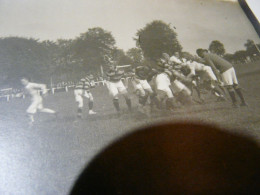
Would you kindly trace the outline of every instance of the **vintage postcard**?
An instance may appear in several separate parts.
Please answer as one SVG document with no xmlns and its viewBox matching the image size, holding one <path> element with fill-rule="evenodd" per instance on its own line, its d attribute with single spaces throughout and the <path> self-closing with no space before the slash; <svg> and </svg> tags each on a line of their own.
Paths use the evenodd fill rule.
<svg viewBox="0 0 260 195">
<path fill-rule="evenodd" d="M 121 137 L 139 128 L 165 122 L 204 123 L 218 126 L 232 132 L 248 135 L 259 141 L 260 137 L 260 38 L 237 0 L 115 0 L 105 1 L 83 0 L 28 0 L 24 1 L 14 0 L 0 0 L 0 149 L 1 164 L 0 169 L 0 194 L 68 194 L 75 180 L 82 169 L 96 154 L 109 144 Z"/>
</svg>

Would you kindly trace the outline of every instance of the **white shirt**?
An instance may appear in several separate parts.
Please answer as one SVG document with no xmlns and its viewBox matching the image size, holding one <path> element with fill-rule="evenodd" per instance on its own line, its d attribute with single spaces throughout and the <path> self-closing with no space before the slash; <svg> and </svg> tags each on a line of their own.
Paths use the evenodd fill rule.
<svg viewBox="0 0 260 195">
<path fill-rule="evenodd" d="M 47 93 L 47 89 L 45 84 L 41 84 L 33 83 L 29 82 L 25 87 L 26 90 L 32 97 L 33 98 L 40 96 L 38 92 L 40 89 L 44 95 L 45 94 Z"/>
<path fill-rule="evenodd" d="M 190 68 L 191 72 L 191 74 L 195 75 L 195 71 L 203 71 L 205 66 L 204 64 L 199 63 L 195 61 L 187 61 L 185 64 Z"/>
</svg>

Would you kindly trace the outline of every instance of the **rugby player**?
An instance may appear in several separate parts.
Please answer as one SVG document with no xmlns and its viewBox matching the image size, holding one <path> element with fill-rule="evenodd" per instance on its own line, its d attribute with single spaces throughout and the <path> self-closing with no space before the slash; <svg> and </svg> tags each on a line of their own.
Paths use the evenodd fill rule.
<svg viewBox="0 0 260 195">
<path fill-rule="evenodd" d="M 180 59 L 180 55 L 179 52 L 175 52 L 174 55 L 169 58 L 169 64 L 174 65 L 179 65 L 183 64 L 183 62 L 181 58 Z"/>
<path fill-rule="evenodd" d="M 225 100 L 224 96 L 218 88 L 218 83 L 219 83 L 216 76 L 215 75 L 210 66 L 207 66 L 201 63 L 194 61 L 183 60 L 186 62 L 182 64 L 183 69 L 184 68 L 188 68 L 189 70 L 189 74 L 188 72 L 187 77 L 192 79 L 193 80 L 192 85 L 195 89 L 197 92 L 200 99 L 203 100 L 201 97 L 200 92 L 198 87 L 199 83 L 197 78 L 199 75 L 200 81 L 201 82 L 206 82 L 214 95 L 218 97 L 218 100 Z"/>
<path fill-rule="evenodd" d="M 156 105 L 158 109 L 159 107 L 159 102 L 156 96 L 156 94 L 153 90 L 149 83 L 148 83 L 147 79 L 149 79 L 150 73 L 152 70 L 146 66 L 139 66 L 134 69 L 134 75 L 132 78 L 132 83 L 137 94 L 139 98 L 139 102 L 140 106 L 138 107 L 143 107 L 145 106 L 148 99 L 150 96 L 151 106 Z"/>
<path fill-rule="evenodd" d="M 190 103 L 186 97 L 191 95 L 191 94 L 190 90 L 179 80 L 186 80 L 186 78 L 177 71 L 172 68 L 174 67 L 166 63 L 165 64 L 161 63 L 158 64 L 158 70 L 161 72 L 156 75 L 155 81 L 158 97 L 160 101 L 165 101 L 166 105 L 166 107 L 170 109 L 174 109 L 174 94 L 176 95 L 176 99 L 182 103 L 182 104 L 189 103 Z"/>
<path fill-rule="evenodd" d="M 119 94 L 122 94 L 124 97 L 129 110 L 130 112 L 132 108 L 131 104 L 131 100 L 129 96 L 126 88 L 121 79 L 124 75 L 124 71 L 123 70 L 119 70 L 115 65 L 111 65 L 106 73 L 106 75 L 108 78 L 106 84 L 110 94 L 112 96 L 113 100 L 113 104 L 115 108 L 118 113 L 120 112 L 119 99 Z"/>
<path fill-rule="evenodd" d="M 228 91 L 231 98 L 233 107 L 238 107 L 237 102 L 235 95 L 235 91 L 239 97 L 241 101 L 240 107 L 241 106 L 247 106 L 247 105 L 240 87 L 239 88 L 238 82 L 234 68 L 232 64 L 226 60 L 217 55 L 212 53 L 208 53 L 208 51 L 204 49 L 197 49 L 196 52 L 198 56 L 204 59 L 207 65 L 211 66 L 212 69 L 216 76 L 221 78 Z"/>
<path fill-rule="evenodd" d="M 45 94 L 46 96 L 47 92 L 48 92 L 45 84 L 41 84 L 30 82 L 30 79 L 24 77 L 20 80 L 23 85 L 26 91 L 26 93 L 30 95 L 31 97 L 31 103 L 27 110 L 26 111 L 29 118 L 29 125 L 32 126 L 34 122 L 34 113 L 35 115 L 37 111 L 47 113 L 54 114 L 58 114 L 54 110 L 46 108 L 43 107 L 43 99 L 41 95 L 40 94 L 40 90 L 44 96 Z"/>
<path fill-rule="evenodd" d="M 81 79 L 80 80 L 76 85 L 74 91 L 74 93 L 75 99 L 78 104 L 77 116 L 78 118 L 82 118 L 83 100 L 84 97 L 88 99 L 89 99 L 88 108 L 89 106 L 89 112 L 87 112 L 91 115 L 96 114 L 93 110 L 94 101 L 92 93 L 90 92 L 90 88 L 94 88 L 95 86 L 94 80 L 93 79 L 93 75 L 87 75 L 87 76 Z"/>
</svg>

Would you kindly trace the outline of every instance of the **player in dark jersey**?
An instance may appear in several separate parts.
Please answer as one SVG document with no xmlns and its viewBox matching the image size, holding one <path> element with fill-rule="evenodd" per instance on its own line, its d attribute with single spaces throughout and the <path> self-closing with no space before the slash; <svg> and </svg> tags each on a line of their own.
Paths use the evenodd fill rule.
<svg viewBox="0 0 260 195">
<path fill-rule="evenodd" d="M 109 69 L 106 74 L 106 75 L 108 79 L 106 83 L 110 94 L 113 98 L 113 104 L 118 113 L 119 113 L 120 109 L 119 102 L 119 94 L 122 94 L 124 97 L 129 110 L 131 111 L 132 106 L 131 105 L 131 100 L 129 96 L 126 88 L 121 79 L 124 75 L 124 71 L 123 70 L 119 70 L 116 66 L 112 65 L 111 65 Z"/>
<path fill-rule="evenodd" d="M 147 66 L 139 66 L 134 69 L 135 72 L 132 78 L 132 83 L 137 94 L 139 99 L 139 107 L 143 107 L 145 106 L 148 99 L 150 96 L 150 99 L 152 111 L 154 107 L 153 107 L 155 104 L 158 109 L 159 107 L 159 102 L 156 96 L 156 94 L 153 90 L 151 86 L 147 81 L 151 71 Z"/>
<path fill-rule="evenodd" d="M 201 49 L 197 49 L 197 51 L 196 51 L 198 55 L 199 56 L 204 59 L 206 64 L 210 66 L 217 77 L 222 80 L 228 91 L 232 101 L 233 107 L 237 107 L 237 101 L 235 95 L 235 91 L 239 97 L 241 101 L 240 107 L 241 106 L 247 106 L 247 103 L 246 103 L 240 87 L 239 87 L 235 71 L 233 65 L 226 60 L 215 54 L 210 53 L 209 54 L 207 50 Z"/>
<path fill-rule="evenodd" d="M 97 113 L 93 111 L 93 109 L 94 101 L 92 93 L 91 94 L 90 89 L 95 87 L 95 82 L 94 84 L 93 76 L 91 75 L 87 75 L 87 76 L 81 79 L 80 80 L 76 85 L 74 91 L 75 99 L 78 104 L 77 116 L 78 118 L 82 118 L 83 101 L 83 97 L 85 97 L 89 99 L 88 108 L 89 106 L 89 114 L 92 115 Z"/>
</svg>

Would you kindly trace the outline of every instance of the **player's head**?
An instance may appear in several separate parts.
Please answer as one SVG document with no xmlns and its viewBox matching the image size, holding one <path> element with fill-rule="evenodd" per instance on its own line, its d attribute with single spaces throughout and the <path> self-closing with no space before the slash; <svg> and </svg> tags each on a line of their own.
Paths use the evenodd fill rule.
<svg viewBox="0 0 260 195">
<path fill-rule="evenodd" d="M 241 135 L 235 134 L 230 131 L 206 125 L 190 124 L 185 123 L 183 124 L 168 124 L 151 127 L 137 131 L 119 140 L 105 149 L 89 163 L 87 167 L 77 181 L 71 194 L 174 194 L 260 194 L 260 149 L 256 142 L 250 138 Z"/>
<path fill-rule="evenodd" d="M 170 57 L 167 53 L 162 53 L 163 60 L 164 59 L 167 61 L 169 61 Z"/>
<path fill-rule="evenodd" d="M 204 57 L 204 53 L 205 53 L 209 52 L 205 49 L 200 49 L 202 48 L 198 49 L 197 48 L 196 52 L 199 57 L 203 58 Z"/>
<path fill-rule="evenodd" d="M 184 75 L 186 76 L 190 74 L 191 71 L 189 67 L 187 66 L 182 66 L 180 69 L 180 70 L 183 74 Z"/>
<path fill-rule="evenodd" d="M 178 58 L 180 58 L 180 53 L 178 52 L 174 52 L 174 54 L 173 55 Z"/>
<path fill-rule="evenodd" d="M 26 77 L 22 77 L 20 81 L 21 81 L 21 82 L 24 86 L 28 84 L 30 81 L 30 79 Z"/>
<path fill-rule="evenodd" d="M 92 74 L 88 74 L 87 77 L 90 79 L 94 79 L 94 76 Z"/>
</svg>

